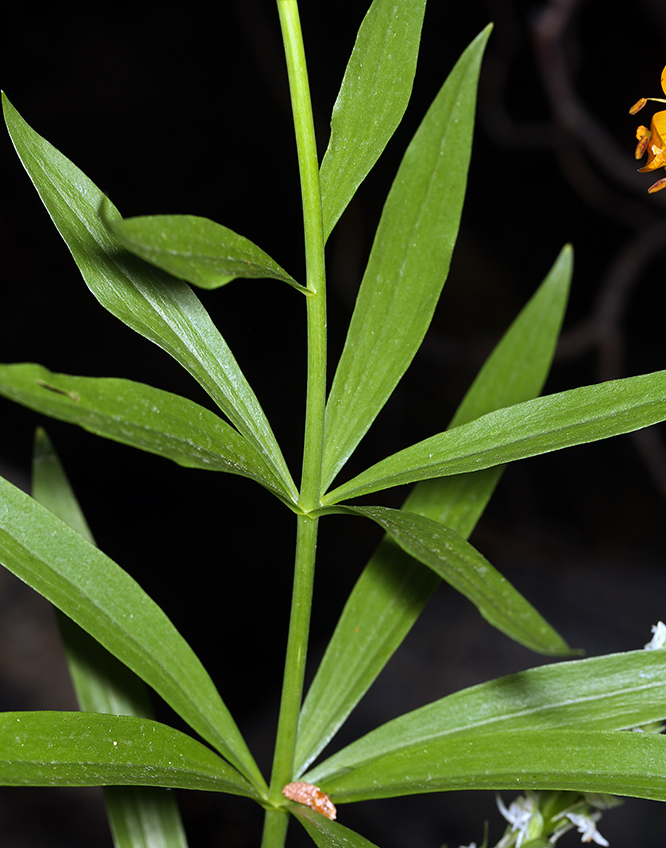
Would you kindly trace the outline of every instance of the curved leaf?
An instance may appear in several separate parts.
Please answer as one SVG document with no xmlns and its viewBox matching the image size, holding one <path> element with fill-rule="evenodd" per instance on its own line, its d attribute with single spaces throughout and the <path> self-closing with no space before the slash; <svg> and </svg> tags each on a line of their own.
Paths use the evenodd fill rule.
<svg viewBox="0 0 666 848">
<path fill-rule="evenodd" d="M 335 507 L 332 511 L 364 516 L 378 523 L 406 553 L 429 567 L 441 578 L 470 600 L 489 623 L 519 643 L 537 652 L 552 655 L 572 654 L 571 650 L 566 643 L 525 598 L 467 541 L 449 528 L 429 518 L 408 511 L 372 506 L 368 507 Z"/>
<path fill-rule="evenodd" d="M 357 833 L 333 821 L 301 804 L 293 804 L 289 806 L 291 811 L 298 819 L 318 848 L 377 848 L 377 846 Z"/>
<path fill-rule="evenodd" d="M 296 499 L 297 491 L 263 410 L 224 340 L 201 303 L 188 285 L 134 257 L 108 232 L 98 213 L 105 196 L 75 165 L 29 127 L 3 94 L 3 108 L 9 132 L 19 157 L 94 296 L 106 309 L 131 328 L 169 353 L 196 379 L 234 425 L 261 453 L 283 483 L 285 493 Z M 105 215 L 109 221 L 120 220 L 120 215 L 112 204 L 105 202 Z"/>
<path fill-rule="evenodd" d="M 163 215 L 135 217 L 127 219 L 107 219 L 102 205 L 101 217 L 110 232 L 131 253 L 180 279 L 204 289 L 216 289 L 237 278 L 253 279 L 272 278 L 285 281 L 301 292 L 307 291 L 262 250 L 249 240 L 227 228 L 208 219 L 189 215 Z"/>
<path fill-rule="evenodd" d="M 0 478 L 0 562 L 65 613 L 160 694 L 184 720 L 262 790 L 266 785 L 234 721 L 198 658 L 161 609 L 126 572 L 69 526 L 4 479 Z"/>
<path fill-rule="evenodd" d="M 332 112 L 330 140 L 321 164 L 320 177 L 324 234 L 325 241 L 358 188 L 379 158 L 400 122 L 410 99 L 416 67 L 426 0 L 417 0 L 399 5 L 392 0 L 374 0 L 363 20 Z"/>
<path fill-rule="evenodd" d="M 153 718 L 147 688 L 141 680 L 63 613 L 56 609 L 60 632 L 66 652 L 67 662 L 79 705 L 82 711 Z M 104 787 L 104 799 L 115 848 L 188 848 L 175 796 L 163 788 L 135 787 Z M 32 482 L 33 497 L 90 541 L 94 541 L 77 500 L 46 432 L 38 428 L 35 441 Z"/>
<path fill-rule="evenodd" d="M 318 785 L 325 780 L 369 762 L 381 756 L 462 733 L 565 729 L 616 730 L 628 729 L 666 718 L 666 651 L 640 651 L 624 653 L 548 665 L 503 677 L 459 691 L 384 724 L 344 748 L 304 775 L 306 781 Z"/>
<path fill-rule="evenodd" d="M 489 413 L 469 423 L 426 439 L 381 461 L 322 498 L 325 505 L 414 481 L 457 474 L 489 467 L 630 432 L 666 420 L 666 370 L 574 389 L 531 400 Z"/>
<path fill-rule="evenodd" d="M 428 328 L 447 274 L 462 212 L 473 130 L 477 83 L 482 54 L 491 30 L 487 28 L 468 46 L 438 94 L 408 148 L 391 189 L 384 208 L 327 403 L 322 485 L 327 487 L 350 456 L 386 402 L 417 352 Z"/>
<path fill-rule="evenodd" d="M 248 782 L 221 758 L 203 745 L 185 734 L 158 722 L 143 718 L 74 712 L 9 712 L 0 714 L 0 784 L 7 786 L 83 786 L 132 785 L 195 789 L 230 793 L 258 799 L 258 794 Z"/>
<path fill-rule="evenodd" d="M 282 483 L 260 453 L 252 444 L 218 416 L 196 403 L 181 396 L 140 383 L 122 379 L 81 377 L 54 373 L 40 365 L 23 363 L 0 366 L 0 394 L 31 409 L 80 426 L 92 433 L 165 457 L 183 466 L 238 474 L 255 480 L 283 500 L 289 502 Z"/>
<path fill-rule="evenodd" d="M 352 591 L 304 702 L 300 718 L 296 754 L 297 774 L 301 774 L 331 739 L 405 637 L 440 580 L 430 569 L 410 557 L 389 539 L 385 539 L 369 562 Z M 456 427 L 495 408 L 526 400 L 540 392 L 550 367 L 567 300 L 572 270 L 572 250 L 568 247 L 563 250 L 544 281 L 493 351 L 464 398 L 452 422 Z M 449 526 L 465 538 L 469 536 L 492 494 L 504 468 L 500 466 L 488 470 L 418 483 L 403 507 Z"/>
<path fill-rule="evenodd" d="M 666 801 L 666 737 L 658 734 L 617 731 L 522 730 L 485 734 L 464 734 L 404 749 L 322 782 L 321 787 L 338 804 L 377 798 L 463 789 L 550 789 L 613 794 Z"/>
</svg>

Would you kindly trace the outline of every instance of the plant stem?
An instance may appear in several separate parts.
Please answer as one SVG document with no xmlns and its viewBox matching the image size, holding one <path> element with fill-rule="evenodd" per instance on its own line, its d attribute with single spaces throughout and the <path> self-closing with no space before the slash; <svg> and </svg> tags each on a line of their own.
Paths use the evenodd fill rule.
<svg viewBox="0 0 666 848">
<path fill-rule="evenodd" d="M 306 411 L 300 503 L 303 513 L 297 516 L 297 533 L 292 603 L 279 719 L 269 795 L 269 800 L 275 804 L 284 803 L 280 789 L 292 780 L 297 727 L 302 698 L 312 601 L 318 521 L 307 514 L 319 506 L 320 498 L 326 391 L 326 316 L 324 243 L 317 153 L 307 71 L 297 0 L 277 0 L 289 79 L 301 184 L 307 280 L 307 324 L 308 360 Z M 286 825 L 269 809 L 266 817 L 262 848 L 279 848 L 284 844 Z"/>
</svg>

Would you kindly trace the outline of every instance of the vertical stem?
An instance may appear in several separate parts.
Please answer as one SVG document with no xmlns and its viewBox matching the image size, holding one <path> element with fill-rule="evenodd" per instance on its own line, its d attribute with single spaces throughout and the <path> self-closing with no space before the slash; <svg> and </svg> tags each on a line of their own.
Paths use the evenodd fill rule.
<svg viewBox="0 0 666 848">
<path fill-rule="evenodd" d="M 320 496 L 326 390 L 326 317 L 324 244 L 317 153 L 306 63 L 299 17 L 297 0 L 277 0 L 289 80 L 297 148 L 302 197 L 307 278 L 307 317 L 308 363 L 305 432 L 300 504 L 304 514 L 297 515 L 297 534 L 292 602 L 281 702 L 269 798 L 275 804 L 282 803 L 281 788 L 292 779 L 298 718 L 301 705 L 312 601 L 318 521 L 307 514 L 319 506 Z M 286 825 L 278 823 L 277 812 L 268 810 L 261 848 L 280 848 L 284 843 Z"/>
</svg>

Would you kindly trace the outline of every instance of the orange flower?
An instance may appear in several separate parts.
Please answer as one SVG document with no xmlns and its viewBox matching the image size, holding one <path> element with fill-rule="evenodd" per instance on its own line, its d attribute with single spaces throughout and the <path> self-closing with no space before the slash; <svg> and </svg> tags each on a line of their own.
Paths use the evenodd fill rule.
<svg viewBox="0 0 666 848">
<path fill-rule="evenodd" d="M 635 158 L 640 159 L 647 152 L 648 156 L 646 165 L 638 171 L 642 173 L 649 172 L 666 166 L 666 111 L 660 111 L 653 115 L 649 131 L 646 126 L 639 126 L 636 132 L 638 142 L 635 153 Z M 645 106 L 648 100 L 664 103 L 666 100 L 659 98 L 641 98 L 630 110 L 630 114 L 635 114 Z M 666 177 L 659 180 L 648 189 L 648 193 L 653 193 L 666 187 Z M 666 95 L 666 67 L 664 67 L 661 77 L 662 89 Z"/>
</svg>

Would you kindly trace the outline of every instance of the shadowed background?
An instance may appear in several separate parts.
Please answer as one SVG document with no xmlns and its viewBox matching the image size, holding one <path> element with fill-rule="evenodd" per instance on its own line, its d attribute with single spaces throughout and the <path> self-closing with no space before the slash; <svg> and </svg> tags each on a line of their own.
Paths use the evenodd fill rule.
<svg viewBox="0 0 666 848">
<path fill-rule="evenodd" d="M 349 473 L 444 427 L 486 355 L 546 273 L 565 241 L 575 244 L 575 274 L 565 330 L 547 392 L 666 367 L 662 323 L 666 193 L 647 196 L 653 176 L 637 174 L 633 153 L 636 124 L 649 122 L 651 109 L 632 119 L 627 108 L 641 96 L 661 96 L 659 78 L 666 59 L 666 6 L 658 0 L 607 4 L 600 0 L 487 0 L 472 5 L 432 0 L 427 11 L 414 98 L 395 137 L 332 236 L 328 247 L 331 361 L 335 363 L 386 193 L 406 145 L 458 55 L 490 19 L 495 23 L 482 73 L 468 196 L 452 269 L 430 333 L 414 364 L 349 465 Z M 183 213 L 207 216 L 253 239 L 297 278 L 303 274 L 297 171 L 277 17 L 272 0 L 235 0 L 205 11 L 149 3 L 129 9 L 96 6 L 83 14 L 53 6 L 37 15 L 29 3 L 5 17 L 0 84 L 24 118 L 104 189 L 124 215 Z M 102 549 L 131 573 L 164 608 L 208 668 L 265 770 L 269 769 L 286 634 L 294 528 L 288 512 L 247 480 L 182 469 L 0 401 L 0 461 L 3 475 L 27 487 L 33 428 L 47 425 Z M 666 616 L 665 524 L 666 468 L 662 428 L 520 463 L 508 469 L 472 541 L 565 636 L 589 655 L 643 646 L 655 621 Z M 55 371 L 137 379 L 208 403 L 199 387 L 162 352 L 107 315 L 89 293 L 4 136 L 0 201 L 0 361 L 37 361 Z M 540 658 L 496 635 L 465 600 L 442 586 L 400 651 L 339 736 L 341 742 L 452 690 L 537 664 Z M 221 291 L 200 294 L 264 405 L 296 478 L 303 417 L 304 313 L 301 297 L 277 281 L 237 281 Z M 3 570 L 0 574 L 0 709 L 73 709 L 74 703 L 48 605 Z M 338 818 L 384 848 L 481 842 L 483 818 L 491 820 L 491 845 L 502 831 L 492 794 L 454 793 L 343 807 Z M 0 790 L 0 844 L 15 848 L 110 844 L 98 790 Z M 380 537 L 374 525 L 333 517 L 322 526 L 311 648 L 313 669 L 353 583 Z M 344 0 L 335 4 L 303 3 L 302 15 L 321 150 L 327 141 L 327 121 L 367 0 Z M 258 845 L 262 817 L 243 799 L 180 793 L 192 847 Z M 658 803 L 632 802 L 604 817 L 600 829 L 615 848 L 663 845 L 664 812 Z M 400 505 L 403 491 L 376 496 L 375 502 Z M 160 718 L 173 720 L 163 705 L 155 704 Z M 293 827 L 294 844 L 309 844 Z"/>
</svg>

